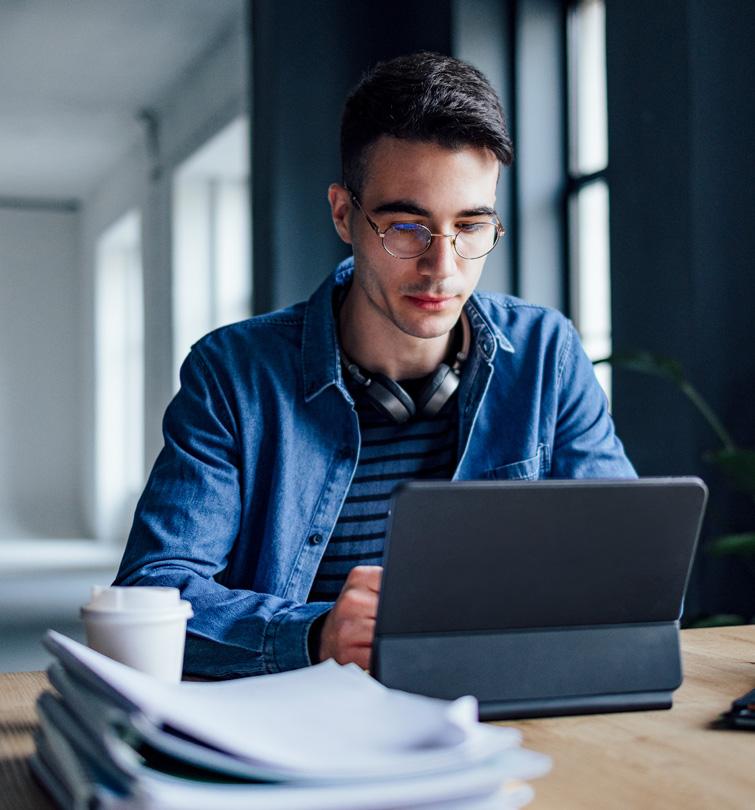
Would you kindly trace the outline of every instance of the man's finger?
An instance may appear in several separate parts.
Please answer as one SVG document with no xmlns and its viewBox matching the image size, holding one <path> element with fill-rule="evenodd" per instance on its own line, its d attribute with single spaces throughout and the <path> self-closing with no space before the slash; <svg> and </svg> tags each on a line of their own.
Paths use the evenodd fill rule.
<svg viewBox="0 0 755 810">
<path fill-rule="evenodd" d="M 335 609 L 340 615 L 351 616 L 370 616 L 375 617 L 378 603 L 378 594 L 374 591 L 362 585 L 352 585 L 345 587 L 338 600 Z"/>
<path fill-rule="evenodd" d="M 379 593 L 380 589 L 383 568 L 380 566 L 368 566 L 363 565 L 355 566 L 349 573 L 345 585 L 356 586 L 363 586 L 376 593 Z"/>
</svg>

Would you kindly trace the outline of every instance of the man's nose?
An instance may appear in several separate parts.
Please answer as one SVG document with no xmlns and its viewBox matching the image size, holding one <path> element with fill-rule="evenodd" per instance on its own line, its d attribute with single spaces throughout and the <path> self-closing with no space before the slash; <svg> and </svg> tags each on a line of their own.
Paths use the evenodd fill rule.
<svg viewBox="0 0 755 810">
<path fill-rule="evenodd" d="M 454 249 L 452 243 L 453 235 L 434 235 L 430 247 L 418 260 L 418 269 L 421 274 L 444 278 L 457 273 L 457 262 L 459 258 Z"/>
</svg>

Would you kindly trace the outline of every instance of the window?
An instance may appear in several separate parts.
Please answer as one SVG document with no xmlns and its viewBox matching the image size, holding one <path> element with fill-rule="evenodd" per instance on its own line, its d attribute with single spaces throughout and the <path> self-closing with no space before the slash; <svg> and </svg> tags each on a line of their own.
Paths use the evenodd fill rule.
<svg viewBox="0 0 755 810">
<path fill-rule="evenodd" d="M 571 313 L 590 359 L 606 357 L 611 353 L 611 325 L 609 223 L 609 192 L 606 174 L 608 162 L 607 112 L 605 52 L 605 0 L 578 0 L 570 5 L 567 23 L 568 104 L 569 157 L 568 162 L 568 203 L 570 258 L 570 291 Z M 610 401 L 611 378 L 608 363 L 596 367 L 596 374 Z"/>
<path fill-rule="evenodd" d="M 250 237 L 248 133 L 248 120 L 243 116 L 235 120 L 192 155 L 177 169 L 173 184 L 173 295 L 175 387 L 178 388 L 178 371 L 192 344 L 206 333 L 219 326 L 246 318 L 251 314 L 252 279 L 250 261 Z"/>
<path fill-rule="evenodd" d="M 144 484 L 144 341 L 140 214 L 132 210 L 102 234 L 97 246 L 95 294 L 96 321 L 96 530 L 99 538 L 112 541 L 125 539 L 135 503 Z"/>
</svg>

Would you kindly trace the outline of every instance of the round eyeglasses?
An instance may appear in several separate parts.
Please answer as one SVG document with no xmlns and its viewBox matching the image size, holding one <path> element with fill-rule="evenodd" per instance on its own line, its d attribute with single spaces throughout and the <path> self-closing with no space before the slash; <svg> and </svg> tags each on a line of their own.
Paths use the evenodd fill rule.
<svg viewBox="0 0 755 810">
<path fill-rule="evenodd" d="M 429 249 L 434 237 L 450 238 L 453 249 L 463 259 L 471 260 L 480 258 L 491 252 L 506 231 L 499 221 L 491 222 L 478 222 L 462 224 L 455 234 L 432 233 L 426 226 L 418 223 L 393 223 L 384 232 L 367 214 L 356 196 L 352 191 L 351 199 L 380 239 L 384 250 L 393 257 L 403 259 L 410 259 L 419 257 Z"/>
</svg>

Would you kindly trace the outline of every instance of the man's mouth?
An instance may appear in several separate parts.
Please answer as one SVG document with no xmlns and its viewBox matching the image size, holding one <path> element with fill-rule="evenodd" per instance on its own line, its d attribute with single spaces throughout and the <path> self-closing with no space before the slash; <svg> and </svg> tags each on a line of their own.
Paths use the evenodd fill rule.
<svg viewBox="0 0 755 810">
<path fill-rule="evenodd" d="M 421 295 L 406 295 L 406 298 L 415 306 L 420 309 L 427 311 L 441 311 L 447 307 L 457 297 L 452 295 L 441 296 Z"/>
</svg>

